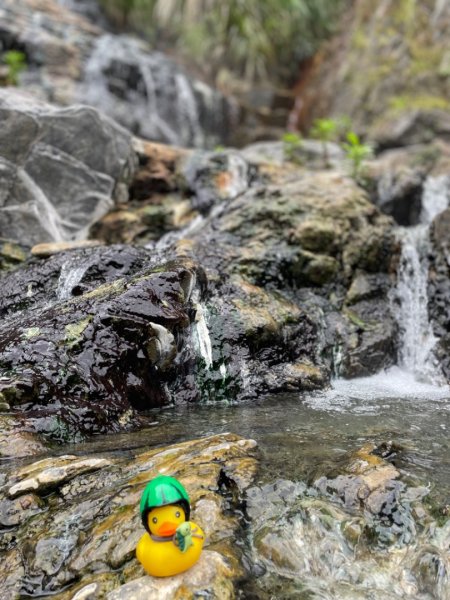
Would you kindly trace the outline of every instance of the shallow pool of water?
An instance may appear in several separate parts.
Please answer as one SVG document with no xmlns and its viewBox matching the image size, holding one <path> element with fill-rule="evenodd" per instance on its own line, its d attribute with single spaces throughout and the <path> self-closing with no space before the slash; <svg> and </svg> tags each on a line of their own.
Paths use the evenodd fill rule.
<svg viewBox="0 0 450 600">
<path fill-rule="evenodd" d="M 331 390 L 305 394 L 282 394 L 247 403 L 194 405 L 152 411 L 151 416 L 156 420 L 152 427 L 133 433 L 99 437 L 88 443 L 65 447 L 64 452 L 84 453 L 101 452 L 126 452 L 142 447 L 163 445 L 212 434 L 229 431 L 257 440 L 261 454 L 261 466 L 258 483 L 266 483 L 278 477 L 309 482 L 338 463 L 348 451 L 355 450 L 368 441 L 376 443 L 392 441 L 402 448 L 395 460 L 395 465 L 415 483 L 429 485 L 442 502 L 450 495 L 450 389 L 418 383 L 409 375 L 397 369 L 370 378 L 335 381 Z"/>
</svg>

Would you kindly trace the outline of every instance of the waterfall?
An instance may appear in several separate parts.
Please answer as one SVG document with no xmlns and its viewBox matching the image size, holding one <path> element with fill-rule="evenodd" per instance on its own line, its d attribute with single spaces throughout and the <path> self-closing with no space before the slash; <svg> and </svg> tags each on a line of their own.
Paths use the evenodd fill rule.
<svg viewBox="0 0 450 600">
<path fill-rule="evenodd" d="M 443 377 L 433 351 L 436 341 L 428 314 L 428 297 L 427 293 L 429 265 L 428 261 L 429 245 L 429 227 L 434 218 L 448 206 L 450 186 L 448 176 L 428 177 L 424 185 L 420 223 L 414 227 L 404 228 L 400 232 L 402 247 L 397 284 L 394 294 L 394 310 L 400 333 L 399 366 L 415 376 L 416 380 L 434 383 L 443 383 Z"/>
<path fill-rule="evenodd" d="M 198 351 L 198 352 L 204 361 L 207 369 L 211 369 L 213 362 L 212 349 L 212 345 L 206 318 L 206 309 L 201 303 L 195 304 L 196 313 L 196 317 L 194 325 L 194 337 Z"/>
<path fill-rule="evenodd" d="M 188 78 L 179 67 L 162 53 L 151 51 L 145 43 L 130 36 L 106 34 L 99 37 L 86 65 L 84 81 L 81 87 L 80 101 L 98 107 L 140 137 L 182 146 L 215 146 L 227 133 L 227 120 L 233 111 L 233 103 L 227 101 L 221 93 L 198 81 Z"/>
<path fill-rule="evenodd" d="M 61 269 L 56 294 L 58 300 L 66 300 L 71 298 L 73 288 L 80 283 L 83 277 L 90 265 L 90 263 L 86 263 L 74 267 L 68 263 L 64 263 Z"/>
<path fill-rule="evenodd" d="M 23 168 L 18 168 L 17 173 L 18 179 L 28 194 L 31 199 L 29 202 L 15 206 L 8 206 L 2 209 L 10 213 L 16 212 L 20 215 L 28 215 L 38 223 L 43 233 L 45 233 L 49 241 L 59 242 L 68 239 L 64 223 L 55 207 L 42 190 L 26 172 Z"/>
</svg>

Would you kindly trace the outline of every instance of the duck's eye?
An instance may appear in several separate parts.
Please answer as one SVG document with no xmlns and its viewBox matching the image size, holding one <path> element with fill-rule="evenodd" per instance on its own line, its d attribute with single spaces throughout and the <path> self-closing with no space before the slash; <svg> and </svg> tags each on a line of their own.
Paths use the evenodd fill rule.
<svg viewBox="0 0 450 600">
<path fill-rule="evenodd" d="M 155 525 L 158 521 L 159 520 L 155 517 L 154 518 L 153 516 L 152 521 Z"/>
<path fill-rule="evenodd" d="M 181 516 L 180 510 L 179 512 L 178 510 L 175 514 L 175 517 L 178 518 Z"/>
</svg>

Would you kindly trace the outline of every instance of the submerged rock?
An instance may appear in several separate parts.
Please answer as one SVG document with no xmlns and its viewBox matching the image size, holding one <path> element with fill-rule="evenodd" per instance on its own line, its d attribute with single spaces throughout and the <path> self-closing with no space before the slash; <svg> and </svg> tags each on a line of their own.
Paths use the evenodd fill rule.
<svg viewBox="0 0 450 600">
<path fill-rule="evenodd" d="M 284 599 L 298 598 L 305 594 L 308 598 L 347 599 L 365 598 L 370 589 L 370 597 L 377 598 L 414 599 L 427 596 L 447 600 L 448 596 L 446 589 L 450 565 L 445 553 L 449 522 L 441 526 L 435 522 L 421 500 L 430 492 L 427 488 L 407 488 L 396 468 L 381 456 L 389 445 L 388 457 L 392 459 L 398 451 L 392 444 L 363 448 L 347 458 L 333 475 L 320 477 L 312 485 L 283 480 L 248 489 L 246 503 L 250 524 L 252 570 L 260 574 L 253 586 L 252 593 L 265 599 L 278 590 Z"/>
<path fill-rule="evenodd" d="M 113 599 L 190 597 L 206 594 L 211 597 L 234 598 L 234 584 L 243 574 L 236 538 L 240 524 L 238 510 L 244 490 L 252 483 L 256 471 L 255 442 L 230 434 L 223 434 L 143 452 L 134 450 L 123 456 L 82 459 L 75 457 L 50 458 L 27 466 L 19 475 L 12 470 L 8 472 L 4 489 L 17 488 L 17 479 L 30 473 L 39 481 L 50 471 L 58 472 L 62 460 L 73 468 L 69 479 L 62 477 L 55 486 L 38 488 L 33 496 L 25 492 L 12 501 L 0 494 L 0 519 L 10 528 L 0 547 L 0 579 L 3 600 L 14 600 L 22 595 L 50 595 L 60 600 L 109 598 Z M 161 472 L 177 477 L 187 488 L 191 500 L 192 517 L 204 530 L 207 536 L 205 550 L 198 564 L 191 570 L 176 577 L 157 579 L 146 577 L 135 557 L 135 546 L 144 532 L 138 508 L 140 495 L 147 482 Z M 95 472 L 80 465 L 95 460 Z"/>
</svg>

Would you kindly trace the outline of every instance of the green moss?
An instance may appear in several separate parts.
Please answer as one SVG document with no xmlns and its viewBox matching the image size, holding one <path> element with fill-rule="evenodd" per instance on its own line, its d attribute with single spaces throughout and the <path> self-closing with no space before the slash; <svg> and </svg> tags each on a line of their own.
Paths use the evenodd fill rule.
<svg viewBox="0 0 450 600">
<path fill-rule="evenodd" d="M 365 50 L 369 46 L 369 42 L 368 38 L 366 34 L 362 29 L 358 28 L 353 34 L 352 39 L 352 47 L 356 50 Z"/>
<path fill-rule="evenodd" d="M 353 311 L 347 308 L 345 308 L 342 312 L 350 321 L 360 329 L 367 331 L 373 330 L 375 327 L 375 323 L 368 323 L 364 321 Z"/>
<path fill-rule="evenodd" d="M 65 327 L 65 340 L 69 345 L 73 345 L 77 343 L 80 339 L 82 334 L 86 328 L 92 320 L 92 315 L 88 315 L 87 317 L 75 323 L 67 324 Z"/>
<path fill-rule="evenodd" d="M 5 259 L 10 261 L 17 262 L 23 262 L 26 258 L 26 252 L 19 246 L 10 242 L 6 242 L 1 246 L 0 253 Z"/>
<path fill-rule="evenodd" d="M 438 72 L 442 59 L 442 48 L 435 45 L 425 45 L 422 43 L 418 43 L 413 40 L 411 40 L 409 44 L 409 49 L 411 56 L 411 64 L 406 74 L 407 76 L 414 77 L 424 74 L 432 74 Z"/>
<path fill-rule="evenodd" d="M 82 295 L 77 297 L 70 300 L 70 304 L 78 303 L 83 301 L 87 299 L 97 299 L 107 297 L 110 295 L 114 295 L 121 292 L 125 290 L 125 279 L 118 279 L 116 281 L 102 285 Z"/>
<path fill-rule="evenodd" d="M 27 329 L 23 332 L 22 337 L 26 339 L 30 339 L 36 337 L 40 334 L 40 330 L 41 331 L 39 327 L 32 327 Z"/>
<path fill-rule="evenodd" d="M 396 24 L 400 25 L 413 26 L 415 21 L 417 5 L 417 0 L 395 0 L 394 5 L 393 18 Z"/>
</svg>

